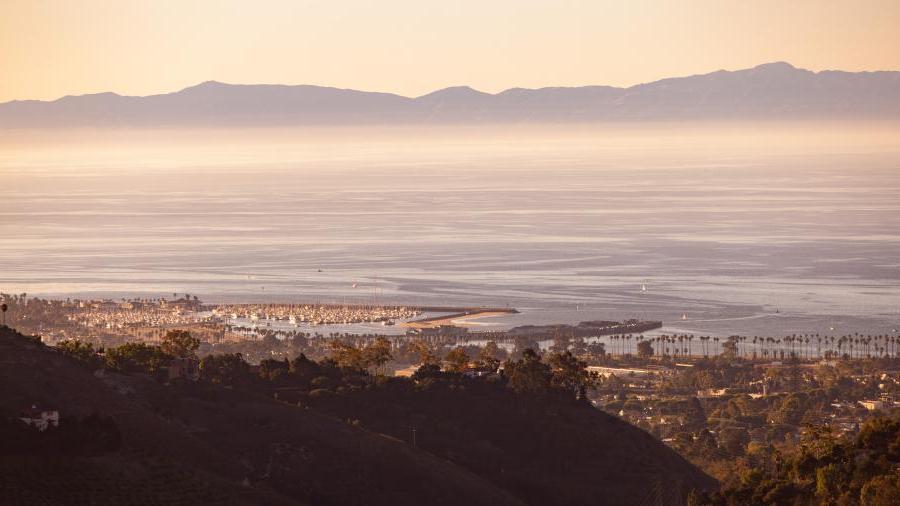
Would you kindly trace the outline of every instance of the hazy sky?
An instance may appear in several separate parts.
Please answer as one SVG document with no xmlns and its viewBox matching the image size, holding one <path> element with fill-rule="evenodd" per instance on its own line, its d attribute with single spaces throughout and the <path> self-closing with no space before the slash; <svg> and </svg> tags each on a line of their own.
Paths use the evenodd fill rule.
<svg viewBox="0 0 900 506">
<path fill-rule="evenodd" d="M 629 85 L 670 76 L 748 67 L 782 59 L 804 68 L 858 70 L 900 69 L 900 0 L 450 0 L 328 0 L 0 0 L 0 101 L 27 98 L 50 99 L 64 95 L 108 91 L 140 95 L 172 91 L 210 79 L 236 83 L 316 84 L 413 95 L 463 83 L 491 93 L 515 86 L 530 87 L 595 84 Z"/>
</svg>

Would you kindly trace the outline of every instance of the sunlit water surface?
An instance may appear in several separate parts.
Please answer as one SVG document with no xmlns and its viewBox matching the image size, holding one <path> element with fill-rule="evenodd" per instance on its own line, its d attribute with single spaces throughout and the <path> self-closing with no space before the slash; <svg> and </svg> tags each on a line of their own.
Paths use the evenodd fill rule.
<svg viewBox="0 0 900 506">
<path fill-rule="evenodd" d="M 800 126 L 781 129 L 759 125 L 686 130 L 677 126 L 456 132 L 342 132 L 262 131 L 201 134 L 80 132 L 57 139 L 34 133 L 0 141 L 0 291 L 49 296 L 163 296 L 188 292 L 208 301 L 311 301 L 514 306 L 523 314 L 478 320 L 480 329 L 500 329 L 514 325 L 637 317 L 664 320 L 667 330 L 702 334 L 881 333 L 900 327 L 900 139 L 892 128 L 831 128 L 813 136 Z"/>
</svg>

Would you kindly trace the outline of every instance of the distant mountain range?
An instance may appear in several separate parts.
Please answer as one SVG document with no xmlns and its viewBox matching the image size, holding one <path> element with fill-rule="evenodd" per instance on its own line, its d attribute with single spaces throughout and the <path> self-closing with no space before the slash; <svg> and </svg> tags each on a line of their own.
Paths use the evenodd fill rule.
<svg viewBox="0 0 900 506">
<path fill-rule="evenodd" d="M 671 78 L 624 88 L 606 86 L 554 87 L 535 89 L 514 88 L 493 95 L 462 86 L 443 89 L 415 98 L 391 94 L 306 85 L 235 85 L 210 81 L 172 93 L 139 97 L 105 93 L 63 97 L 54 101 L 23 100 L 0 104 L 0 128 L 87 127 L 243 126 L 349 125 L 364 124 L 599 122 L 660 120 L 738 119 L 900 119 L 900 71 L 858 72 L 830 71 L 812 72 L 778 61 L 739 71 L 721 71 L 685 77 Z"/>
</svg>

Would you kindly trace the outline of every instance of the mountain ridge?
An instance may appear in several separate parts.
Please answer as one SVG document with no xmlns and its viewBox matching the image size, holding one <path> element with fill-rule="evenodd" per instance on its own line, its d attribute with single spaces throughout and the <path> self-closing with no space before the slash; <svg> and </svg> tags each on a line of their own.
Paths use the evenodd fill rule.
<svg viewBox="0 0 900 506">
<path fill-rule="evenodd" d="M 390 93 L 304 84 L 231 84 L 210 80 L 172 92 L 145 96 L 131 96 L 108 92 L 65 96 L 52 101 L 16 100 L 0 104 L 0 128 L 156 126 L 226 126 L 467 123 L 580 122 L 717 119 L 900 119 L 900 71 L 849 72 L 837 70 L 809 71 L 781 61 L 733 71 L 719 70 L 709 73 L 667 78 L 626 87 L 591 85 L 570 87 L 512 88 L 491 94 L 466 86 L 450 86 L 414 98 Z"/>
</svg>

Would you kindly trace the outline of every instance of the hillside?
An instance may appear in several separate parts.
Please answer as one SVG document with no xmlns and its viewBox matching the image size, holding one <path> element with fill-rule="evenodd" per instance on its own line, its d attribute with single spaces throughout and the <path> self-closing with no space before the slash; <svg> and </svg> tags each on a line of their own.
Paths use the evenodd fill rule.
<svg viewBox="0 0 900 506">
<path fill-rule="evenodd" d="M 553 87 L 534 89 L 514 88 L 493 95 L 462 86 L 447 88 L 414 98 L 390 94 L 306 85 L 237 85 L 210 81 L 172 93 L 140 97 L 103 93 L 64 97 L 54 101 L 21 100 L 0 104 L 0 128 L 97 127 L 224 127 L 457 123 L 587 122 L 718 119 L 900 119 L 900 71 L 873 72 L 808 71 L 780 61 L 735 71 L 718 71 L 706 74 L 673 78 L 621 88 L 607 86 Z"/>
<path fill-rule="evenodd" d="M 168 388 L 146 377 L 107 374 L 101 379 L 69 358 L 17 334 L 0 329 L 0 412 L 4 421 L 31 404 L 60 411 L 61 424 L 93 414 L 112 419 L 121 435 L 121 446 L 113 451 L 84 451 L 66 454 L 58 447 L 42 452 L 33 449 L 18 453 L 5 449 L 1 458 L 0 493 L 6 504 L 293 504 L 459 504 L 521 504 L 510 495 L 462 469 L 392 439 L 319 414 L 240 392 L 203 384 Z"/>
<path fill-rule="evenodd" d="M 499 381 L 438 372 L 417 381 L 362 376 L 299 358 L 289 372 L 277 362 L 227 388 L 207 381 L 166 385 L 145 374 L 94 373 L 81 362 L 14 332 L 0 330 L 0 413 L 10 444 L 0 445 L 1 493 L 15 504 L 194 504 L 393 504 L 537 504 L 681 505 L 694 487 L 713 491 L 717 483 L 645 432 L 572 399 L 532 398 L 516 394 Z M 60 429 L 39 433 L 15 421 L 16 412 L 29 405 L 60 411 Z M 134 498 L 138 489 L 143 503 Z"/>
<path fill-rule="evenodd" d="M 400 381 L 380 389 L 309 401 L 317 408 L 341 417 L 357 419 L 365 426 L 411 442 L 411 427 L 415 427 L 417 445 L 468 469 L 513 492 L 529 504 L 544 505 L 605 504 L 609 505 L 680 504 L 693 487 L 713 489 L 716 483 L 649 434 L 627 423 L 591 407 L 544 401 L 533 402 L 523 401 L 492 385 L 458 379 L 431 382 L 415 387 Z"/>
</svg>

